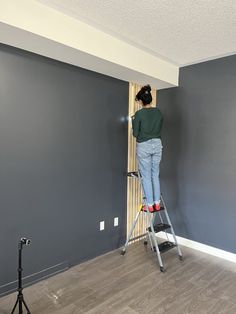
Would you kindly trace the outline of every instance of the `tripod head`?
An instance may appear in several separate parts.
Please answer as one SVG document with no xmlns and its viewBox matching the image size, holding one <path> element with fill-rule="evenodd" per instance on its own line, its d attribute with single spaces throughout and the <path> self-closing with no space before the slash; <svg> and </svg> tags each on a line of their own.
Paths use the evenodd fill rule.
<svg viewBox="0 0 236 314">
<path fill-rule="evenodd" d="M 31 240 L 29 239 L 25 239 L 27 238 L 22 237 L 19 242 L 19 246 L 18 244 L 19 250 L 22 250 L 23 249 L 23 245 L 27 245 L 27 246 L 31 244 Z"/>
<path fill-rule="evenodd" d="M 20 242 L 23 246 L 25 244 L 26 245 L 30 245 L 31 244 L 31 240 L 30 239 L 22 238 L 21 237 Z"/>
</svg>

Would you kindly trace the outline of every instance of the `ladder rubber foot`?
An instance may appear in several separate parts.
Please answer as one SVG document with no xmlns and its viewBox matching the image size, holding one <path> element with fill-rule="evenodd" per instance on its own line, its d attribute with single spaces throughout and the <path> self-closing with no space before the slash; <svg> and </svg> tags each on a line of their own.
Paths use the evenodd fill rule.
<svg viewBox="0 0 236 314">
<path fill-rule="evenodd" d="M 147 245 L 149 243 L 146 241 L 144 241 L 144 245 Z"/>
<path fill-rule="evenodd" d="M 127 250 L 122 250 L 121 253 L 121 255 L 125 255 L 126 251 Z"/>
<path fill-rule="evenodd" d="M 164 273 L 165 271 L 164 267 L 162 265 L 160 268 L 160 271 Z"/>
<path fill-rule="evenodd" d="M 183 261 L 183 256 L 181 255 L 179 255 L 179 260 L 182 261 Z"/>
</svg>

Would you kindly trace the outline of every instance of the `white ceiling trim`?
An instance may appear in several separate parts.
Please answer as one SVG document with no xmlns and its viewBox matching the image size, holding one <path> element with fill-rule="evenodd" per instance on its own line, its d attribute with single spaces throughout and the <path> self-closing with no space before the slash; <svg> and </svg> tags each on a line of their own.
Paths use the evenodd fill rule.
<svg viewBox="0 0 236 314">
<path fill-rule="evenodd" d="M 233 51 L 233 52 L 221 54 L 219 55 L 213 56 L 203 59 L 199 59 L 198 61 L 192 62 L 187 63 L 180 66 L 178 67 L 182 68 L 183 67 L 192 65 L 201 63 L 209 61 L 211 61 L 221 58 L 231 56 L 236 54 L 236 51 Z"/>
</svg>

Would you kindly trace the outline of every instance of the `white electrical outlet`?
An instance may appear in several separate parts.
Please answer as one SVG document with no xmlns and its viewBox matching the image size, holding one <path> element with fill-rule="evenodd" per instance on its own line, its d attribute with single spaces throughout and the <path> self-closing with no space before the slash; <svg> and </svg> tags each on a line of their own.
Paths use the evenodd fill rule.
<svg viewBox="0 0 236 314">
<path fill-rule="evenodd" d="M 118 226 L 119 222 L 119 221 L 118 217 L 115 217 L 114 220 L 114 226 Z"/>
<path fill-rule="evenodd" d="M 100 221 L 100 231 L 101 231 L 105 229 L 105 221 Z"/>
</svg>

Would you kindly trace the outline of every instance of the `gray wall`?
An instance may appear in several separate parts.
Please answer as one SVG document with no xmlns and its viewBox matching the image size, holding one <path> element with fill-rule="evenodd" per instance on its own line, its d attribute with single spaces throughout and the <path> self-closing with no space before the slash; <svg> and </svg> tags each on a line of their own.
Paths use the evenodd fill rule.
<svg viewBox="0 0 236 314">
<path fill-rule="evenodd" d="M 128 108 L 128 83 L 9 47 L 1 45 L 0 50 L 0 211 L 0 293 L 14 288 L 16 284 L 7 284 L 16 279 L 17 253 L 18 239 L 22 236 L 30 237 L 33 245 L 24 248 L 24 275 L 33 275 L 27 280 L 31 281 L 60 270 L 118 247 L 124 242 L 126 221 L 126 178 L 124 174 L 127 166 L 127 124 L 121 119 L 127 116 Z M 105 220 L 106 226 L 105 231 L 99 232 L 99 224 L 100 220 Z M 113 218 L 119 216 L 119 227 L 113 227 Z M 42 270 L 41 274 L 34 274 Z"/>
<path fill-rule="evenodd" d="M 158 92 L 158 101 L 165 118 L 163 133 L 164 151 L 161 173 L 162 190 L 169 206 L 171 215 L 178 235 L 196 241 L 235 253 L 236 249 L 236 230 L 235 226 L 236 218 L 236 55 L 229 57 L 223 58 L 212 61 L 186 67 L 180 69 L 180 87 L 172 89 L 163 90 Z"/>
</svg>

